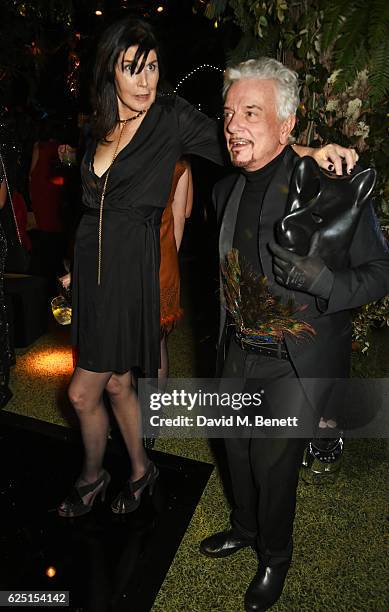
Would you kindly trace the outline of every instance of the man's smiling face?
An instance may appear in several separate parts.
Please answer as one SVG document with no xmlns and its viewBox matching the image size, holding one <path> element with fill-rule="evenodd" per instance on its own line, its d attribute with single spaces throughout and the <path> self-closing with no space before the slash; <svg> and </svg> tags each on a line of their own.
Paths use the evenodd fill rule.
<svg viewBox="0 0 389 612">
<path fill-rule="evenodd" d="M 278 118 L 276 102 L 276 83 L 272 80 L 261 80 L 253 78 L 244 78 L 233 82 L 227 93 L 224 108 L 224 133 L 233 166 L 241 167 L 249 171 L 253 171 L 265 166 L 281 152 L 288 142 L 288 137 L 295 125 L 295 117 L 291 116 L 283 121 Z"/>
</svg>

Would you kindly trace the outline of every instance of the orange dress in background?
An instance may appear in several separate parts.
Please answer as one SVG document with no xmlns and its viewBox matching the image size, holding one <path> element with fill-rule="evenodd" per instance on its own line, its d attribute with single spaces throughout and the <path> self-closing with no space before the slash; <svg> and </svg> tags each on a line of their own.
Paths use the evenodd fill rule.
<svg viewBox="0 0 389 612">
<path fill-rule="evenodd" d="M 161 333 L 169 333 L 172 329 L 177 321 L 182 316 L 183 312 L 180 306 L 180 277 L 178 256 L 174 232 L 174 222 L 172 206 L 177 185 L 180 178 L 185 171 L 188 165 L 185 161 L 181 160 L 176 163 L 172 185 L 167 205 L 162 216 L 160 231 L 160 252 L 161 256 L 160 271 L 160 319 Z"/>
</svg>

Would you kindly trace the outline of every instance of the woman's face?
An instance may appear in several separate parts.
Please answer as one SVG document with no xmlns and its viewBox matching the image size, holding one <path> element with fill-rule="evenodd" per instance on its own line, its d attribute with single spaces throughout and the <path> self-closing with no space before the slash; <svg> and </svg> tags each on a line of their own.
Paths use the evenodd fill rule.
<svg viewBox="0 0 389 612">
<path fill-rule="evenodd" d="M 119 55 L 115 70 L 115 84 L 120 118 L 125 119 L 130 111 L 137 112 L 148 109 L 155 100 L 159 76 L 159 72 L 157 56 L 155 50 L 151 50 L 148 55 L 143 69 L 138 74 L 136 66 L 134 73 L 131 75 L 131 69 L 138 46 L 131 46 L 124 52 Z"/>
</svg>

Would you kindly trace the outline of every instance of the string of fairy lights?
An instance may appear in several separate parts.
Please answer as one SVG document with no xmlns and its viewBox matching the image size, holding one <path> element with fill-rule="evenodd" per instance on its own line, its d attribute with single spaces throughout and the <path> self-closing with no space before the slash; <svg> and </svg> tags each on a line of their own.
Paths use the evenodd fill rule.
<svg viewBox="0 0 389 612">
<path fill-rule="evenodd" d="M 214 70 L 223 74 L 223 69 L 217 66 L 210 64 L 205 63 L 198 66 L 192 70 L 179 80 L 174 90 L 174 93 L 178 93 L 179 88 L 183 85 L 183 83 L 193 76 L 195 74 L 200 71 L 205 69 L 209 69 Z"/>
<path fill-rule="evenodd" d="M 150 7 L 150 2 L 138 2 L 138 8 L 148 11 L 154 11 L 160 14 L 164 13 L 166 10 L 163 1 L 156 3 Z M 97 0 L 96 4 L 95 13 L 96 17 L 103 17 L 104 13 L 104 0 Z M 128 0 L 121 0 L 120 4 L 120 8 L 125 9 L 129 8 L 128 4 Z"/>
<path fill-rule="evenodd" d="M 181 86 L 192 77 L 197 73 L 204 70 L 210 70 L 218 72 L 223 75 L 224 70 L 218 66 L 206 63 L 203 63 L 193 69 L 182 77 L 178 82 L 176 86 L 173 91 L 177 94 Z M 202 111 L 201 104 L 196 104 L 198 110 Z M 220 116 L 215 118 L 220 119 Z"/>
</svg>

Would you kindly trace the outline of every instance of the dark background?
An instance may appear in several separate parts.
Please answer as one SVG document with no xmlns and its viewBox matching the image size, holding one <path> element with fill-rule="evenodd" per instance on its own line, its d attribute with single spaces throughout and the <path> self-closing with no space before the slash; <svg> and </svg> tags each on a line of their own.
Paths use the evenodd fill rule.
<svg viewBox="0 0 389 612">
<path fill-rule="evenodd" d="M 0 44 L 0 105 L 8 109 L 27 105 L 35 110 L 37 114 L 66 115 L 80 111 L 89 112 L 89 86 L 96 42 L 103 29 L 113 21 L 126 15 L 132 15 L 145 18 L 154 24 L 161 45 L 163 62 L 161 84 L 162 88 L 168 90 L 176 87 L 180 80 L 202 64 L 210 64 L 220 69 L 205 68 L 198 71 L 179 88 L 179 93 L 212 117 L 220 114 L 222 73 L 225 65 L 225 49 L 230 46 L 237 34 L 233 27 L 215 28 L 215 23 L 202 15 L 202 1 L 182 0 L 166 0 L 143 2 L 127 0 L 66 0 L 50 4 L 47 0 L 40 0 L 21 3 L 16 0 L 7 0 L 0 10 L 3 34 Z M 101 16 L 95 14 L 96 9 L 103 11 Z M 164 11 L 158 12 L 158 7 L 162 7 Z"/>
</svg>

